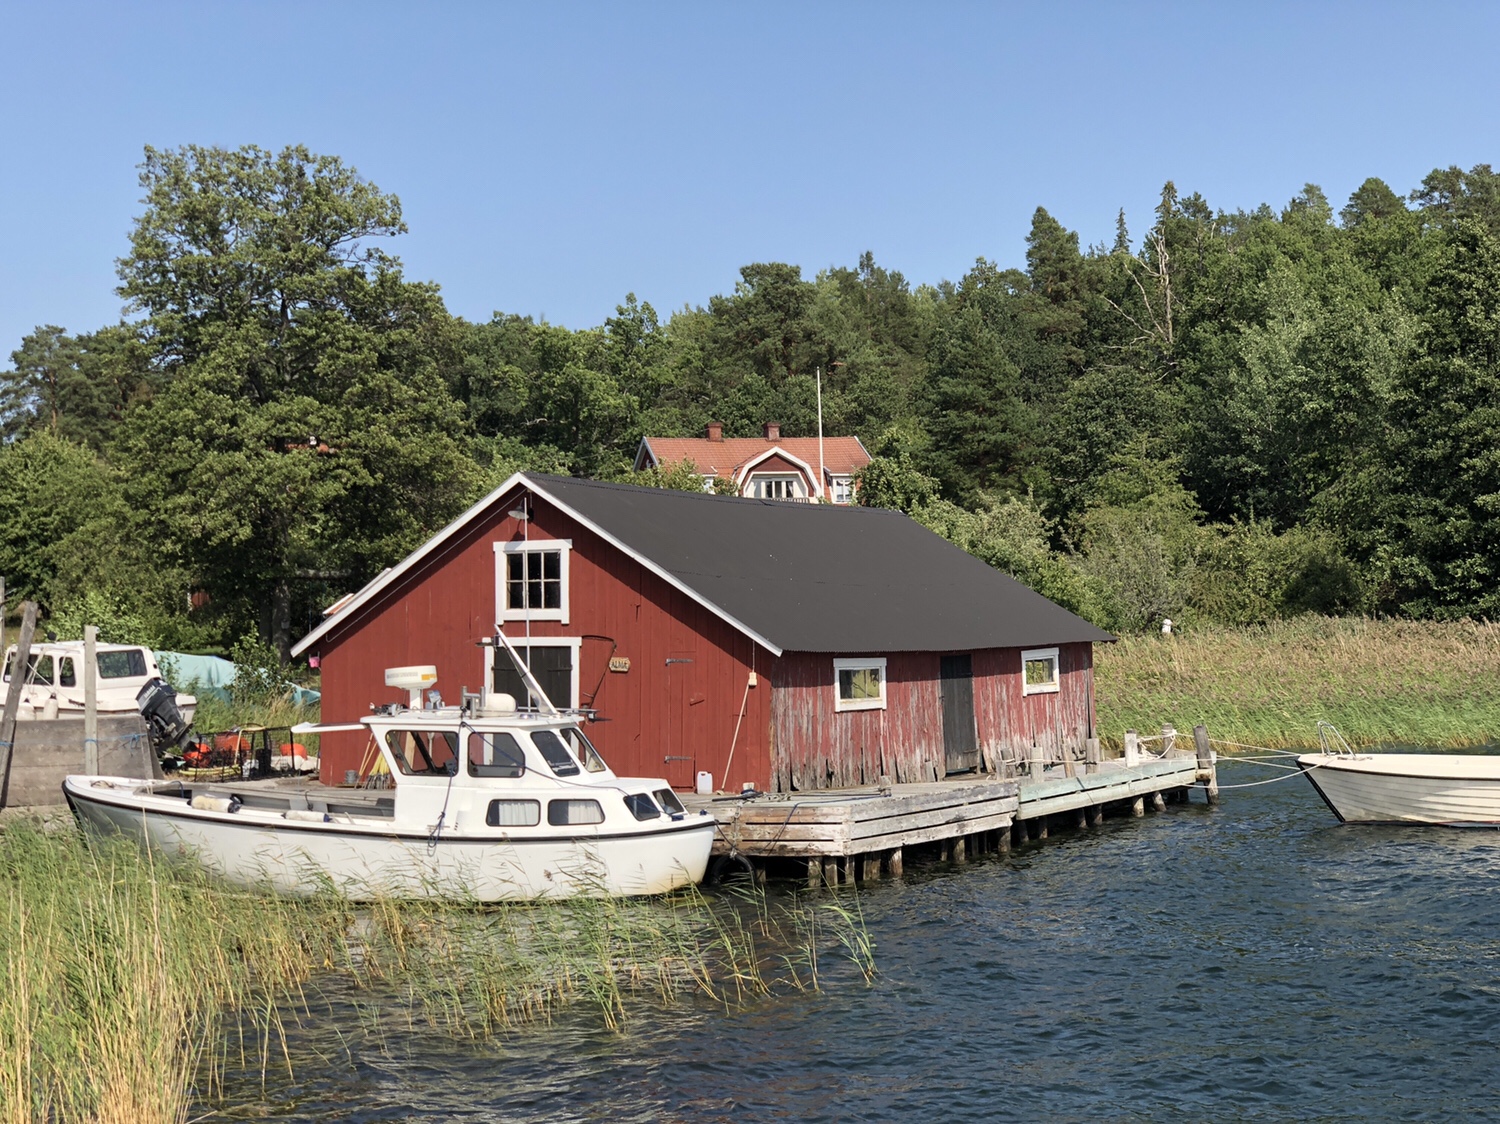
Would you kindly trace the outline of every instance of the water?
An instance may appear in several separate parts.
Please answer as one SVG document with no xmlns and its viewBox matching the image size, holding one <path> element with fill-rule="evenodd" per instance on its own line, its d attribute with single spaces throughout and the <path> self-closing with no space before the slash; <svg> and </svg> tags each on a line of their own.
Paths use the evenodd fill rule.
<svg viewBox="0 0 1500 1124">
<path fill-rule="evenodd" d="M 394 1029 L 383 1043 L 372 1040 L 340 1002 L 291 1035 L 300 1084 L 231 1079 L 227 1102 L 207 1118 L 285 1121 L 924 1121 L 1385 1121 L 1500 1117 L 1496 1072 L 1500 1027 L 1500 832 L 1340 827 L 1301 777 L 1285 783 L 1227 793 L 1219 808 L 1172 806 L 1166 813 L 1059 836 L 1010 856 L 981 858 L 962 867 L 909 867 L 904 882 L 869 885 L 860 896 L 882 976 L 869 986 L 852 970 L 832 970 L 821 993 L 778 997 L 729 1014 L 702 1003 L 638 1016 L 618 1035 L 584 1012 L 484 1045 Z M 1250 765 L 1224 763 L 1220 775 L 1225 784 L 1265 776 Z"/>
</svg>

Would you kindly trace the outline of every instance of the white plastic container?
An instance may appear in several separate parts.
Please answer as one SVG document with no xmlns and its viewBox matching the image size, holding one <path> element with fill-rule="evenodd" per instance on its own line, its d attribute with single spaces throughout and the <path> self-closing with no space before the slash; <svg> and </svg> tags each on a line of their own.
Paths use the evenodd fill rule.
<svg viewBox="0 0 1500 1124">
<path fill-rule="evenodd" d="M 705 771 L 698 771 L 696 775 L 696 783 L 695 790 L 698 795 L 710 795 L 713 791 L 713 777 L 711 772 Z"/>
</svg>

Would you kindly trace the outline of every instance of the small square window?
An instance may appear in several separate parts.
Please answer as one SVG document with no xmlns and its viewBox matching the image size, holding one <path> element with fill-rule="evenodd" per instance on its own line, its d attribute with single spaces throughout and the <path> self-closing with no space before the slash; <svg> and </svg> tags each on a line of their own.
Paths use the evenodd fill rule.
<svg viewBox="0 0 1500 1124">
<path fill-rule="evenodd" d="M 886 705 L 886 660 L 882 658 L 859 658 L 855 659 L 838 659 L 834 660 L 835 682 L 835 709 L 840 711 L 874 709 L 884 709 Z"/>
<path fill-rule="evenodd" d="M 1053 648 L 1025 650 L 1021 653 L 1022 669 L 1023 695 L 1058 692 L 1060 685 L 1059 649 Z"/>
<path fill-rule="evenodd" d="M 496 598 L 498 620 L 553 620 L 567 623 L 569 602 L 569 557 L 571 544 L 568 540 L 534 541 L 494 543 L 497 559 L 497 577 Z"/>
</svg>

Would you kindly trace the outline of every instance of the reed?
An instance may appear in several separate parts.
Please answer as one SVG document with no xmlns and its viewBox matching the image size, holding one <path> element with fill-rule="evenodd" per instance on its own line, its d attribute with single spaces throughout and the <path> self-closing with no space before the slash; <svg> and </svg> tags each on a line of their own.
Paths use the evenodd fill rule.
<svg viewBox="0 0 1500 1124">
<path fill-rule="evenodd" d="M 552 903 L 481 905 L 465 902 L 379 900 L 357 908 L 333 892 L 295 900 L 221 885 L 195 865 L 166 862 L 123 841 L 88 841 L 70 828 L 51 831 L 14 821 L 0 831 L 0 936 L 8 955 L 0 989 L 0 1124 L 35 1120 L 146 1124 L 183 1121 L 193 1107 L 214 1101 L 227 1067 L 258 1067 L 263 1079 L 292 1071 L 280 1019 L 317 1017 L 319 985 L 330 980 L 369 997 L 357 1005 L 379 1033 L 401 1023 L 464 1038 L 484 1038 L 539 1021 L 573 1005 L 595 1011 L 607 1027 L 621 1027 L 638 1004 L 659 1008 L 696 996 L 727 1007 L 786 989 L 818 987 L 818 942 L 840 948 L 871 977 L 874 957 L 855 904 L 837 898 L 770 900 L 758 890 L 710 897 L 693 890 L 659 899 L 575 899 Z"/>
<path fill-rule="evenodd" d="M 1317 745 L 1316 724 L 1321 719 L 1334 723 L 1353 746 L 1414 745 L 1452 748 L 1490 744 L 1500 740 L 1500 626 L 1473 621 L 1435 622 L 1304 617 L 1255 627 L 1201 630 L 1170 637 L 1129 637 L 1095 648 L 1095 682 L 1099 732 L 1104 743 L 1119 748 L 1127 728 L 1151 734 L 1167 723 L 1184 732 L 1201 722 L 1215 739 L 1274 748 L 1299 748 Z"/>
</svg>

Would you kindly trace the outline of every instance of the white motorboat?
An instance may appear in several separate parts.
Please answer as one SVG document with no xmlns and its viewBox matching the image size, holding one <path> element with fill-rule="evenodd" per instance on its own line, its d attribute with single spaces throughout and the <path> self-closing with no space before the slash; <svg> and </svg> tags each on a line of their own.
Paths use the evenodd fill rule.
<svg viewBox="0 0 1500 1124">
<path fill-rule="evenodd" d="M 1298 756 L 1297 764 L 1336 817 L 1346 823 L 1500 827 L 1500 755 L 1467 754 L 1360 753 L 1329 751 Z"/>
<path fill-rule="evenodd" d="M 657 894 L 699 882 L 705 873 L 716 823 L 709 813 L 689 814 L 665 780 L 616 777 L 580 728 L 583 715 L 555 711 L 527 671 L 521 671 L 541 705 L 519 711 L 510 695 L 494 695 L 462 707 L 420 708 L 421 687 L 435 683 L 434 668 L 390 668 L 386 682 L 412 690 L 413 706 L 383 706 L 354 726 L 297 727 L 298 732 L 362 729 L 384 765 L 388 789 L 291 789 L 269 785 L 205 785 L 98 776 L 68 776 L 64 794 L 83 825 L 91 830 L 134 835 L 169 854 L 195 857 L 230 882 L 309 894 L 332 886 L 357 901 L 384 895 L 486 901 Z"/>
<path fill-rule="evenodd" d="M 83 641 L 50 641 L 31 644 L 17 712 L 19 720 L 82 717 L 85 707 L 84 663 L 86 646 Z M 152 651 L 144 646 L 99 643 L 95 653 L 97 712 L 102 716 L 138 714 L 138 696 L 151 680 L 164 678 Z M 8 694 L 13 682 L 16 646 L 11 644 L 6 650 L 0 704 Z M 178 694 L 174 699 L 185 723 L 191 723 L 196 707 L 196 697 Z"/>
</svg>

